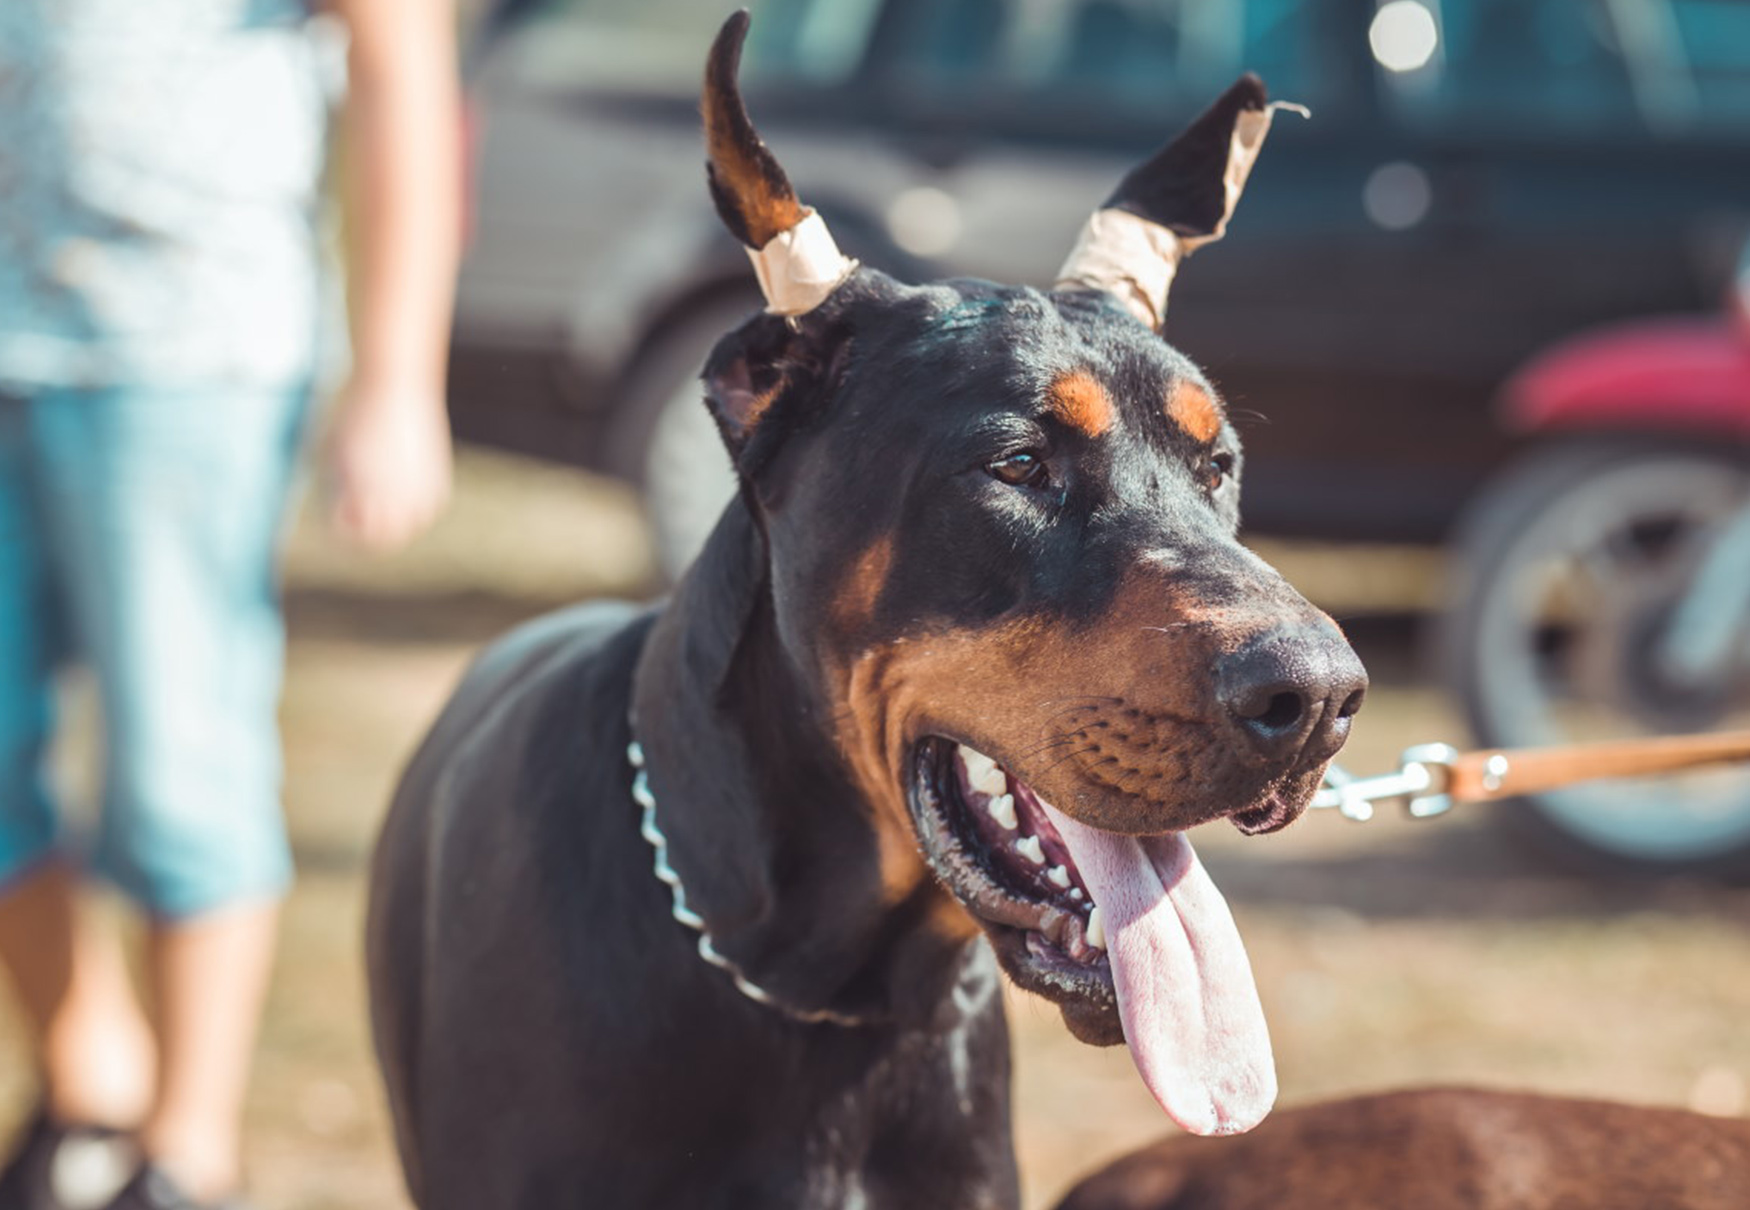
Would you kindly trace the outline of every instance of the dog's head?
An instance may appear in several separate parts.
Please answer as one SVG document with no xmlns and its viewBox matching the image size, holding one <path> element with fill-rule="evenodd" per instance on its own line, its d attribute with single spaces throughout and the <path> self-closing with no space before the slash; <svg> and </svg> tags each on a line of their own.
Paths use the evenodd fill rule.
<svg viewBox="0 0 1750 1210">
<path fill-rule="evenodd" d="M 1145 1078 L 1172 1115 L 1201 1132 L 1245 1129 L 1269 1107 L 1275 1082 L 1252 981 L 1230 919 L 1181 833 L 1222 817 L 1249 833 L 1282 828 L 1303 811 L 1362 699 L 1366 677 L 1336 626 L 1236 541 L 1241 450 L 1216 389 L 1156 332 L 1179 257 L 1222 232 L 1271 115 L 1260 82 L 1245 77 L 1180 137 L 1129 176 L 1090 223 L 1053 292 L 967 280 L 912 287 L 843 258 L 750 125 L 734 82 L 746 15 L 736 16 L 713 47 L 704 96 L 711 191 L 724 222 L 752 250 L 772 307 L 720 341 L 705 369 L 706 393 L 764 540 L 772 620 L 789 663 L 819 697 L 844 763 L 870 805 L 895 900 L 934 877 L 963 909 L 941 928 L 985 929 L 1011 977 L 1057 1002 L 1078 1037 L 1107 1044 L 1127 1037 Z"/>
</svg>

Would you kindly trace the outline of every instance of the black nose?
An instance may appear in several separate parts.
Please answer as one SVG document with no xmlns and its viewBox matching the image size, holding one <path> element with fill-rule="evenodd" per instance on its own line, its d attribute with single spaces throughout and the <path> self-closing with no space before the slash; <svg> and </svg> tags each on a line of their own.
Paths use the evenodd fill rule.
<svg viewBox="0 0 1750 1210">
<path fill-rule="evenodd" d="M 1351 719 L 1360 708 L 1368 683 L 1366 672 L 1350 646 L 1331 625 L 1280 625 L 1220 661 L 1217 670 L 1217 696 L 1240 732 L 1260 754 L 1272 760 L 1289 761 L 1304 753 L 1316 761 L 1331 758 L 1347 738 Z"/>
</svg>

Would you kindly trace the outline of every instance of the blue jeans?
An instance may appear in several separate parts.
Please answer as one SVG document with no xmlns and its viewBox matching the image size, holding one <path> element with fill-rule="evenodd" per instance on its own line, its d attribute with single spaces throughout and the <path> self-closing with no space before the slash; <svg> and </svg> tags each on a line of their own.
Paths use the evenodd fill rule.
<svg viewBox="0 0 1750 1210">
<path fill-rule="evenodd" d="M 113 388 L 101 390 L 46 390 L 24 399 L 0 395 L 0 891 L 65 845 L 43 766 L 53 727 L 52 674 L 67 659 L 80 659 L 93 669 L 104 719 L 105 787 L 98 831 L 86 860 L 150 913 L 178 919 L 235 902 L 277 896 L 290 881 L 291 863 L 279 801 L 281 766 L 276 716 L 283 661 L 283 630 L 277 592 L 278 545 L 306 414 L 307 390 Z"/>
</svg>

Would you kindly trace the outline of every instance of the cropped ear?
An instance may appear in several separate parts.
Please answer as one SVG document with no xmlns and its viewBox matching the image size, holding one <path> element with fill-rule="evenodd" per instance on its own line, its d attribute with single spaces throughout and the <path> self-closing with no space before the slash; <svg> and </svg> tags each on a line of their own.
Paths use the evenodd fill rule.
<svg viewBox="0 0 1750 1210">
<path fill-rule="evenodd" d="M 786 433 L 802 424 L 830 397 L 841 369 L 839 359 L 846 342 L 838 324 L 825 315 L 810 316 L 805 323 L 769 314 L 756 315 L 721 339 L 710 354 L 703 373 L 705 400 L 740 475 L 751 478 L 770 458 Z"/>
<path fill-rule="evenodd" d="M 707 153 L 707 182 L 717 213 L 733 235 L 746 246 L 771 314 L 798 317 L 824 303 L 857 269 L 857 262 L 842 255 L 820 215 L 800 202 L 783 168 L 755 130 L 741 97 L 737 79 L 742 46 L 749 26 L 749 14 L 743 9 L 725 21 L 708 55 L 701 104 Z"/>
<path fill-rule="evenodd" d="M 1164 321 L 1168 292 L 1180 261 L 1201 246 L 1221 238 L 1278 108 L 1310 116 L 1304 107 L 1269 100 L 1261 79 L 1249 73 L 1240 78 L 1181 134 L 1129 173 L 1084 228 L 1058 276 L 1055 288 L 1107 291 L 1144 323 L 1158 330 Z"/>
</svg>

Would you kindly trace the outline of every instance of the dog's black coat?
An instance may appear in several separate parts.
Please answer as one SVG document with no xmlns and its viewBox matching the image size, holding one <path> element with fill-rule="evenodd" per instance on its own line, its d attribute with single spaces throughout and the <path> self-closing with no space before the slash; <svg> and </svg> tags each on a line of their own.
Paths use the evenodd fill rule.
<svg viewBox="0 0 1750 1210">
<path fill-rule="evenodd" d="M 738 505 L 719 528 L 705 559 L 663 614 L 590 605 L 528 625 L 491 648 L 468 675 L 407 771 L 379 849 L 369 935 L 376 1023 L 410 1186 L 424 1210 L 530 1207 L 1008 1207 L 1017 1201 L 1008 1098 L 1008 1042 L 994 960 L 981 940 L 966 950 L 917 945 L 899 920 L 869 920 L 869 839 L 852 812 L 816 812 L 819 835 L 776 835 L 754 785 L 787 778 L 786 803 L 829 801 L 845 787 L 813 774 L 808 750 L 784 709 L 738 714 L 753 726 L 726 730 L 715 717 L 744 635 L 725 620 L 757 611 L 759 537 Z M 769 989 L 810 1007 L 826 1003 L 876 1019 L 869 1028 L 801 1024 L 743 997 L 670 916 L 670 890 L 652 875 L 652 850 L 640 836 L 625 753 L 635 668 L 649 686 L 641 727 L 658 789 L 660 815 L 695 903 L 778 900 L 786 919 L 730 920 L 714 933 Z M 775 870 L 743 860 L 757 850 L 774 866 L 798 850 L 809 852 L 814 877 L 783 891 L 763 883 Z M 662 780 L 663 756 L 683 752 L 705 786 Z M 778 758 L 750 769 L 748 744 Z"/>
<path fill-rule="evenodd" d="M 1217 601 L 1284 594 L 1233 542 L 1231 501 L 1214 508 L 1196 485 L 1188 444 L 1165 431 L 1101 454 L 1079 525 L 1050 533 L 1016 513 L 946 525 L 939 509 L 909 510 L 900 486 L 1073 354 L 1144 400 L 1190 364 L 1106 302 L 973 283 L 904 288 L 877 276 L 856 281 L 823 310 L 822 331 L 859 328 L 859 357 L 816 356 L 804 397 L 782 399 L 740 456 L 760 482 L 734 503 L 667 608 L 642 614 L 596 605 L 535 623 L 492 647 L 469 674 L 407 771 L 380 843 L 369 929 L 374 1018 L 409 1180 L 423 1210 L 529 1207 L 1011 1207 L 1018 1201 L 1010 1135 L 1007 1038 L 987 945 L 919 927 L 927 892 L 884 903 L 872 826 L 830 738 L 831 706 L 798 657 L 823 639 L 782 633 L 830 607 L 771 566 L 771 546 L 850 550 L 884 527 L 904 531 L 871 625 L 896 631 L 953 619 L 976 626 L 1017 609 L 1072 620 L 1099 614 L 1139 546 L 1183 552 L 1179 580 Z M 801 1024 L 743 997 L 670 916 L 670 890 L 653 876 L 625 756 L 634 711 L 673 859 L 720 948 L 769 991 L 798 1006 L 868 1015 L 869 1028 Z M 787 490 L 842 467 L 841 508 L 756 522 Z M 718 364 L 785 337 L 783 321 L 761 316 L 720 345 Z M 889 342 L 918 349 L 910 366 L 888 361 Z M 835 398 L 831 418 L 816 411 L 823 389 Z"/>
<path fill-rule="evenodd" d="M 493 646 L 472 669 L 408 768 L 377 849 L 367 934 L 374 1028 L 409 1185 L 422 1210 L 807 1208 L 1005 1210 L 1018 1204 L 998 968 L 1057 1001 L 1080 1038 L 1121 1041 L 1109 970 L 1033 953 L 1027 925 L 982 917 L 921 838 L 919 772 L 945 743 L 972 745 L 1087 825 L 1132 834 L 1179 830 L 1228 815 L 1247 832 L 1280 827 L 1297 814 L 1346 729 L 1365 681 L 1336 628 L 1236 541 L 1238 445 L 1197 369 L 1104 294 L 951 282 L 913 288 L 864 267 L 800 320 L 758 314 L 719 343 L 705 369 L 705 391 L 743 489 L 666 607 L 585 607 L 536 622 Z M 744 228 L 785 223 L 797 201 L 733 120 L 732 71 L 745 17 L 720 36 L 706 93 L 716 198 Z M 858 1019 L 817 1025 L 750 999 L 702 955 L 653 870 L 626 752 L 636 730 L 673 862 L 717 949 L 785 1007 Z M 1206 120 L 1165 160 L 1220 179 L 1227 159 Z M 1264 735 L 1238 686 L 1300 703 L 1293 728 Z M 1222 122 L 1261 102 L 1262 87 L 1244 80 L 1216 107 Z"/>
</svg>

